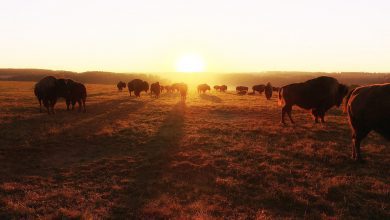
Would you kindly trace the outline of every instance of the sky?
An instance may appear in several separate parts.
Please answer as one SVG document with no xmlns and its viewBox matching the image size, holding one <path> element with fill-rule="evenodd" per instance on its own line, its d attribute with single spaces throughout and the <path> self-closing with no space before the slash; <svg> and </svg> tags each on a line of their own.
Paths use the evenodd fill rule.
<svg viewBox="0 0 390 220">
<path fill-rule="evenodd" d="M 242 0 L 235 1 L 227 0 L 109 0 L 105 1 L 95 0 L 0 0 L 0 68 L 35 68 L 80 71 L 94 70 L 122 72 L 173 72 L 177 71 L 232 72 L 290 71 L 313 71 L 336 72 L 347 71 L 390 72 L 390 1 L 384 0 Z"/>
</svg>

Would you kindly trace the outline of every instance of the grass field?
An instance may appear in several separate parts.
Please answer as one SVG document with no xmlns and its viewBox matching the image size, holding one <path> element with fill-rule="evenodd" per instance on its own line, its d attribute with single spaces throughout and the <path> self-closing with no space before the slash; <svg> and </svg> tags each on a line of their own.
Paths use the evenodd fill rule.
<svg viewBox="0 0 390 220">
<path fill-rule="evenodd" d="M 366 164 L 358 164 L 351 160 L 351 139 L 346 115 L 339 109 L 332 109 L 328 114 L 326 124 L 314 124 L 308 112 L 295 108 L 292 113 L 297 125 L 280 125 L 280 112 L 275 93 L 271 101 L 267 101 L 264 96 L 239 96 L 231 92 L 225 94 L 216 92 L 198 95 L 193 87 L 185 104 L 180 102 L 179 94 L 162 94 L 158 100 L 142 93 L 141 98 L 129 97 L 127 92 L 118 92 L 114 86 L 88 84 L 87 113 L 67 112 L 62 99 L 56 107 L 57 115 L 39 113 L 38 103 L 33 94 L 33 82 L 0 82 L 0 219 L 41 218 L 120 218 L 140 218 L 217 219 L 221 218 L 242 219 L 307 218 L 311 219 L 332 218 L 390 219 L 390 149 L 382 137 L 373 133 L 365 140 L 362 151 Z"/>
</svg>

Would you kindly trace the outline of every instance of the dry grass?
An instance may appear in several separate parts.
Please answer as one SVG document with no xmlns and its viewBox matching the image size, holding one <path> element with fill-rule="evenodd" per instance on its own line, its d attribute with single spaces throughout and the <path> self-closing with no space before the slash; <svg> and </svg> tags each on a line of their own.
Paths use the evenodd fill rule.
<svg viewBox="0 0 390 220">
<path fill-rule="evenodd" d="M 158 100 L 144 95 L 140 98 L 129 97 L 127 92 L 117 93 L 115 86 L 99 85 L 87 85 L 89 95 L 86 114 L 66 112 L 63 100 L 57 107 L 57 114 L 53 116 L 38 113 L 38 106 L 32 92 L 33 83 L 9 82 L 0 82 L 0 218 L 75 218 L 181 218 L 208 219 L 229 218 L 233 219 L 316 218 L 374 218 L 381 219 L 390 218 L 389 151 L 388 143 L 376 134 L 371 134 L 364 144 L 363 153 L 367 164 L 357 164 L 350 160 L 350 133 L 345 115 L 338 109 L 332 109 L 325 124 L 314 124 L 308 113 L 295 108 L 292 114 L 298 124 L 284 127 L 279 124 L 280 111 L 275 97 L 269 102 L 262 96 L 238 96 L 232 93 L 213 93 L 199 96 L 192 90 L 186 104 L 179 103 L 179 94 L 163 94 Z"/>
</svg>

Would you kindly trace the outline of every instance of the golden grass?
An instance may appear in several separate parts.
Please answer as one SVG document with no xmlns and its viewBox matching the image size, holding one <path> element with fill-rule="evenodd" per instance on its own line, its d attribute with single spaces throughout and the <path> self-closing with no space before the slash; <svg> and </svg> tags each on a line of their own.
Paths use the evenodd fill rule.
<svg viewBox="0 0 390 220">
<path fill-rule="evenodd" d="M 328 115 L 326 124 L 314 124 L 308 113 L 295 108 L 293 114 L 297 125 L 280 126 L 280 113 L 275 94 L 271 101 L 267 101 L 264 96 L 238 96 L 233 93 L 212 92 L 200 96 L 192 89 L 185 104 L 180 103 L 180 94 L 162 94 L 158 100 L 142 93 L 141 98 L 129 97 L 127 92 L 117 92 L 115 85 L 88 85 L 87 113 L 67 112 L 63 100 L 58 102 L 56 116 L 38 112 L 38 104 L 32 93 L 33 82 L 0 82 L 0 218 L 73 218 L 77 219 L 104 218 L 177 218 L 208 219 L 229 218 L 233 219 L 316 218 L 371 218 L 384 219 L 390 217 L 389 150 L 388 143 L 376 134 L 371 134 L 362 148 L 366 164 L 357 164 L 350 159 L 350 134 L 346 116 L 338 109 L 332 109 Z"/>
</svg>

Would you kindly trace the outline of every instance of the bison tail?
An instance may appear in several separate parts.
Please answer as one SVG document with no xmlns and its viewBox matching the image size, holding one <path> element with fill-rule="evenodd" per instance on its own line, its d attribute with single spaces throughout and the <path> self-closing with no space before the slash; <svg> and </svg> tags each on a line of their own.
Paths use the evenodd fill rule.
<svg viewBox="0 0 390 220">
<path fill-rule="evenodd" d="M 281 95 L 283 88 L 281 88 L 279 89 L 278 98 L 278 105 L 281 106 L 284 104 L 284 99 L 283 101 L 282 94 Z"/>
</svg>

